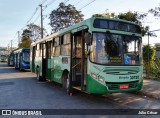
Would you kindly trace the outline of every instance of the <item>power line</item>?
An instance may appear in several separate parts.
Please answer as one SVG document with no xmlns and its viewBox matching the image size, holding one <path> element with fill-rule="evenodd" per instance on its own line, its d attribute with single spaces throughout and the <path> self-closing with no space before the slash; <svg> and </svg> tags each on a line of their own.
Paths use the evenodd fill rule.
<svg viewBox="0 0 160 118">
<path fill-rule="evenodd" d="M 19 31 L 17 31 L 14 36 L 12 40 L 14 40 L 15 39 L 18 32 Z"/>
<path fill-rule="evenodd" d="M 41 14 L 39 14 L 32 23 L 34 23 L 40 18 Z"/>
<path fill-rule="evenodd" d="M 44 10 L 49 6 L 55 2 L 57 0 L 53 0 L 51 1 L 47 4 L 46 4 L 44 9 L 42 10 Z"/>
<path fill-rule="evenodd" d="M 79 0 L 78 2 L 73 5 L 75 6 L 79 4 L 79 3 L 83 1 L 84 0 Z"/>
<path fill-rule="evenodd" d="M 47 0 L 43 0 L 40 4 L 44 4 Z"/>
<path fill-rule="evenodd" d="M 27 24 L 29 24 L 29 23 L 33 18 L 37 12 L 39 8 L 39 6 L 38 6 L 33 13 L 33 14 L 29 20 L 28 19 Z M 40 3 L 43 4 L 48 0 L 44 0 Z"/>
<path fill-rule="evenodd" d="M 92 3 L 96 1 L 97 0 L 92 0 L 92 1 L 86 4 L 79 9 L 80 10 L 81 10 L 86 7 Z"/>
<path fill-rule="evenodd" d="M 37 7 L 34 12 L 30 19 L 27 21 L 27 24 L 29 24 L 29 23 L 35 15 L 39 8 L 40 7 Z"/>
<path fill-rule="evenodd" d="M 69 0 L 64 0 L 65 5 Z"/>
</svg>

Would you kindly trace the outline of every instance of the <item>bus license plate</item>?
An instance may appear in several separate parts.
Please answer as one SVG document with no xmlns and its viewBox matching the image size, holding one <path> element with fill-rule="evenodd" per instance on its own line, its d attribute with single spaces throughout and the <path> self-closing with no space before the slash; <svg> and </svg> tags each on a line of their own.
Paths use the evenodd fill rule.
<svg viewBox="0 0 160 118">
<path fill-rule="evenodd" d="M 129 87 L 129 85 L 127 84 L 122 84 L 124 85 L 120 85 L 120 89 L 128 89 Z"/>
</svg>

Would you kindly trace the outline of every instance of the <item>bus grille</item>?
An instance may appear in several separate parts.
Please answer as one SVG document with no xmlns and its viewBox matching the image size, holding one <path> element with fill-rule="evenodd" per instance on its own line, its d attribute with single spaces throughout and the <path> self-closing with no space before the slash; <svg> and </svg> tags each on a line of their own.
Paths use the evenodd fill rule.
<svg viewBox="0 0 160 118">
<path fill-rule="evenodd" d="M 120 90 L 120 85 L 127 84 L 129 85 L 128 89 L 132 89 L 137 87 L 138 85 L 138 81 L 133 81 L 135 82 L 106 82 L 106 86 L 107 86 L 109 90 Z M 124 90 L 125 90 L 125 89 L 124 88 Z"/>
</svg>

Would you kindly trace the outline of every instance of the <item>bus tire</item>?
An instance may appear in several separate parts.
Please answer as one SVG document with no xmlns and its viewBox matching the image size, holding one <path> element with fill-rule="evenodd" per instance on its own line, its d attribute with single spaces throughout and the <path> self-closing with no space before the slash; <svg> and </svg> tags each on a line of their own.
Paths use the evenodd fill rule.
<svg viewBox="0 0 160 118">
<path fill-rule="evenodd" d="M 70 86 L 69 79 L 69 72 L 68 71 L 64 71 L 62 77 L 62 85 L 63 89 L 64 89 L 68 92 L 66 93 L 70 93 L 69 86 Z"/>
</svg>

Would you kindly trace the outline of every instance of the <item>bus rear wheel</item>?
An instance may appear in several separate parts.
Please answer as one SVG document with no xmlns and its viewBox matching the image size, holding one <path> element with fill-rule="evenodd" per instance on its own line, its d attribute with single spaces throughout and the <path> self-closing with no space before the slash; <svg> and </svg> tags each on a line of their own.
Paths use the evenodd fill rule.
<svg viewBox="0 0 160 118">
<path fill-rule="evenodd" d="M 66 93 L 70 93 L 69 85 L 70 87 L 69 78 L 69 72 L 64 72 L 62 78 L 62 85 L 63 89 L 64 89 L 68 92 Z"/>
</svg>

